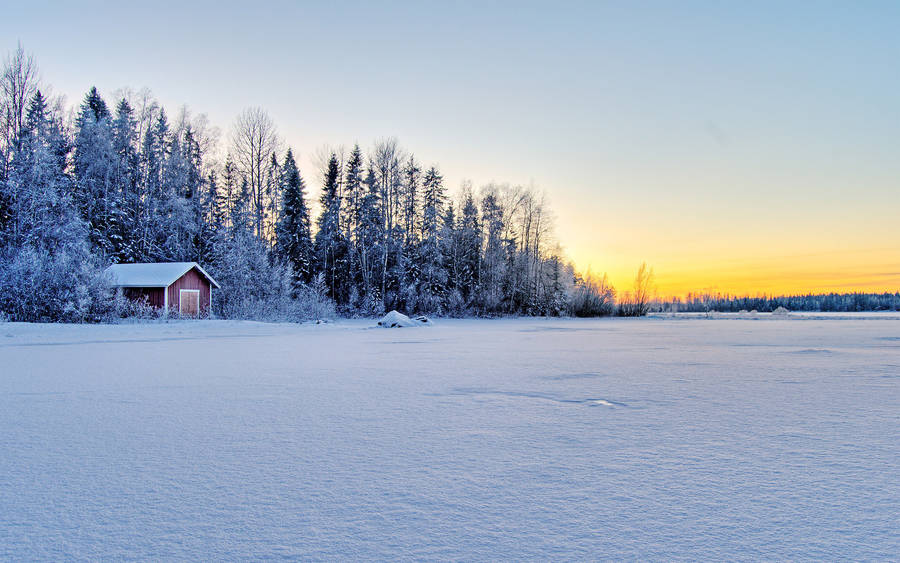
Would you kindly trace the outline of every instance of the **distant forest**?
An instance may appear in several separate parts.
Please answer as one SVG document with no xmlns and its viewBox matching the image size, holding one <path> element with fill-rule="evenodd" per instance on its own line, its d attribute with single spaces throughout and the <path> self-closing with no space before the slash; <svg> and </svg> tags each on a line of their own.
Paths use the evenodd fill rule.
<svg viewBox="0 0 900 563">
<path fill-rule="evenodd" d="M 652 305 L 653 310 L 668 312 L 738 312 L 745 311 L 770 312 L 780 307 L 793 311 L 829 312 L 900 311 L 900 293 L 832 293 L 769 297 L 739 297 L 727 295 L 699 294 L 689 294 L 683 299 L 678 298 L 667 301 L 657 302 Z"/>
</svg>

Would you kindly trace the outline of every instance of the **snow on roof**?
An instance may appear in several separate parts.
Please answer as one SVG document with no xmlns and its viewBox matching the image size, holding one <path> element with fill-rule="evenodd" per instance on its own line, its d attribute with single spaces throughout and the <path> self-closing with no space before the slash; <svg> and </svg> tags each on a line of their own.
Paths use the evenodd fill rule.
<svg viewBox="0 0 900 563">
<path fill-rule="evenodd" d="M 208 279 L 213 286 L 220 288 L 219 284 L 195 262 L 172 262 L 170 263 L 150 263 L 114 264 L 106 269 L 106 273 L 110 274 L 114 285 L 118 287 L 167 287 L 193 268 L 197 268 L 200 273 Z"/>
</svg>

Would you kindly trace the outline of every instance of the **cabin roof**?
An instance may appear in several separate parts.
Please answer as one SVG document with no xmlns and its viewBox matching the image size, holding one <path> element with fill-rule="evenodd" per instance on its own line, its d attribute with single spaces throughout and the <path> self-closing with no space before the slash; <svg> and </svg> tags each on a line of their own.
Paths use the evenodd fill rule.
<svg viewBox="0 0 900 563">
<path fill-rule="evenodd" d="M 219 288 L 219 284 L 201 267 L 195 262 L 168 262 L 166 263 L 150 263 L 114 264 L 106 269 L 106 273 L 111 275 L 114 287 L 167 287 L 195 267 L 214 287 Z"/>
</svg>

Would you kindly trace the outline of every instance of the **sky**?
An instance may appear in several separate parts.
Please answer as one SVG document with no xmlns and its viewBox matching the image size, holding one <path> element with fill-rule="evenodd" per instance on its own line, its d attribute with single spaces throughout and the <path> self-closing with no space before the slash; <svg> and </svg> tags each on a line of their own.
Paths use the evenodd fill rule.
<svg viewBox="0 0 900 563">
<path fill-rule="evenodd" d="M 378 139 L 395 136 L 425 164 L 438 164 L 452 193 L 466 180 L 476 187 L 492 182 L 531 185 L 545 192 L 556 219 L 556 237 L 581 271 L 607 272 L 616 288 L 626 290 L 642 261 L 654 267 L 658 292 L 665 297 L 701 290 L 737 294 L 900 290 L 900 3 L 867 1 L 721 2 L 486 2 L 393 2 L 19 2 L 2 8 L 0 49 L 11 51 L 19 40 L 35 56 L 45 83 L 76 105 L 93 84 L 108 98 L 123 88 L 148 88 L 172 113 L 184 104 L 222 129 L 224 146 L 235 115 L 248 106 L 261 106 L 273 117 L 286 144 L 299 154 L 301 170 L 317 196 L 316 152 L 325 145 L 370 146 Z"/>
</svg>

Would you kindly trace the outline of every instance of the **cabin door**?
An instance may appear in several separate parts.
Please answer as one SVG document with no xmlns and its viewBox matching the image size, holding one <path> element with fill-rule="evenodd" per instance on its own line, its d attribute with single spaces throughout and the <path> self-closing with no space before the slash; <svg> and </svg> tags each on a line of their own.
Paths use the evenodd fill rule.
<svg viewBox="0 0 900 563">
<path fill-rule="evenodd" d="M 179 312 L 182 316 L 195 317 L 199 316 L 199 290 L 192 290 L 182 289 L 179 293 L 179 306 L 180 304 Z"/>
</svg>

